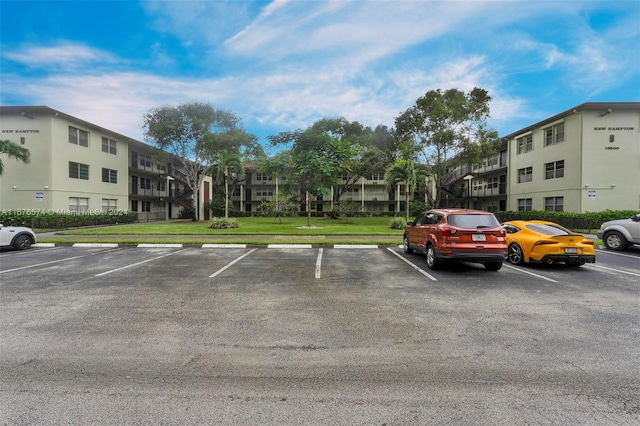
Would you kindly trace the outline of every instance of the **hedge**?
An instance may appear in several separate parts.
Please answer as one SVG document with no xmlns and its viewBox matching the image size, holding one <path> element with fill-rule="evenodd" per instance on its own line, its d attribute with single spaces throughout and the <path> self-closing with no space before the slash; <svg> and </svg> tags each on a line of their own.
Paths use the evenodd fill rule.
<svg viewBox="0 0 640 426">
<path fill-rule="evenodd" d="M 134 223 L 138 221 L 138 216 L 136 212 L 121 211 L 97 212 L 75 213 L 64 213 L 23 210 L 12 210 L 8 211 L 0 211 L 0 223 L 6 226 L 25 226 L 36 230 L 51 229 L 62 229 L 78 227 Z"/>
</svg>

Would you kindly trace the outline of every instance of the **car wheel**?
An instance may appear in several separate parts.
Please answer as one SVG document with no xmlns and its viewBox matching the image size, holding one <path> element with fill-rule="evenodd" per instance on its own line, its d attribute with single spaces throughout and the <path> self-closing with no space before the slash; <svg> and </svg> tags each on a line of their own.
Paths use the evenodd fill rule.
<svg viewBox="0 0 640 426">
<path fill-rule="evenodd" d="M 13 248 L 17 250 L 22 250 L 30 248 L 32 243 L 31 239 L 27 236 L 25 235 L 21 235 L 17 237 L 16 237 L 13 243 Z"/>
<path fill-rule="evenodd" d="M 522 248 L 516 243 L 512 243 L 508 248 L 508 259 L 511 263 L 516 265 L 520 265 L 524 264 L 524 257 Z"/>
<path fill-rule="evenodd" d="M 407 237 L 406 234 L 403 238 L 403 247 L 404 253 L 409 254 L 411 254 L 415 251 L 409 246 L 409 242 Z"/>
<path fill-rule="evenodd" d="M 437 269 L 441 266 L 441 262 L 436 258 L 435 250 L 431 244 L 427 244 L 426 255 L 426 259 L 427 267 L 432 270 L 436 270 Z"/>
<path fill-rule="evenodd" d="M 610 231 L 604 235 L 604 239 L 603 241 L 606 248 L 616 251 L 620 251 L 624 250 L 628 247 L 628 243 L 624 237 L 620 232 L 616 231 Z"/>
<path fill-rule="evenodd" d="M 489 271 L 497 271 L 501 269 L 503 263 L 501 262 L 486 262 L 485 264 L 484 262 L 485 269 Z"/>
</svg>

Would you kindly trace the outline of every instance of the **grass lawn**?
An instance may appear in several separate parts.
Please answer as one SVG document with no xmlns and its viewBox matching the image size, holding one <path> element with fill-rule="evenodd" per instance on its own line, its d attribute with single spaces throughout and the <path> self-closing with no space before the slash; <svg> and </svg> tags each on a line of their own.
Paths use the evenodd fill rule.
<svg viewBox="0 0 640 426">
<path fill-rule="evenodd" d="M 402 235 L 402 230 L 390 229 L 389 224 L 391 218 L 386 217 L 350 218 L 348 222 L 343 219 L 337 220 L 325 218 L 312 218 L 312 228 L 307 228 L 307 219 L 301 217 L 283 218 L 281 224 L 278 219 L 262 217 L 249 217 L 245 218 L 236 218 L 241 227 L 232 229 L 209 229 L 207 221 L 188 221 L 154 222 L 98 227 L 57 232 L 62 235 L 314 235 L 391 235 Z"/>
<path fill-rule="evenodd" d="M 262 244 L 278 243 L 283 244 L 296 244 L 300 243 L 329 245 L 334 244 L 401 244 L 403 230 L 389 229 L 390 217 L 360 217 L 336 220 L 327 218 L 312 218 L 312 228 L 307 228 L 307 217 L 282 218 L 282 222 L 278 219 L 266 217 L 236 218 L 241 227 L 233 229 L 210 229 L 208 221 L 189 221 L 153 222 L 59 231 L 53 236 L 41 236 L 39 242 L 67 243 L 80 242 L 100 242 L 125 244 L 146 243 L 176 243 L 191 244 L 214 243 L 224 244 L 229 243 Z"/>
</svg>

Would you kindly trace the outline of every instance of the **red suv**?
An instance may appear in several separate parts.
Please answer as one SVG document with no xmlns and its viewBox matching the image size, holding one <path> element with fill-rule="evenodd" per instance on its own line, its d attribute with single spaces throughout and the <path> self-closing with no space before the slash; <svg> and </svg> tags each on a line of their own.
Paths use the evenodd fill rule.
<svg viewBox="0 0 640 426">
<path fill-rule="evenodd" d="M 494 215 L 486 211 L 462 209 L 435 209 L 426 211 L 418 215 L 414 221 L 408 223 L 404 233 L 403 242 L 404 252 L 409 254 L 416 250 L 425 253 L 427 266 L 431 269 L 436 269 L 447 261 L 461 261 L 482 263 L 488 271 L 496 271 L 500 269 L 507 256 L 506 235 L 504 230 Z"/>
</svg>

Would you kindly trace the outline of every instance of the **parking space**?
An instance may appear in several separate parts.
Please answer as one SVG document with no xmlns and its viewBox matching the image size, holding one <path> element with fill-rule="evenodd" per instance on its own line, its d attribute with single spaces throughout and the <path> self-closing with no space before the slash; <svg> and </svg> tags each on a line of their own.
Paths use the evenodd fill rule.
<svg viewBox="0 0 640 426">
<path fill-rule="evenodd" d="M 13 407 L 4 413 L 11 420 L 29 418 L 32 423 L 55 423 L 57 412 L 73 413 L 66 423 L 101 422 L 95 401 L 108 405 L 110 411 L 134 419 L 141 415 L 152 423 L 184 423 L 183 412 L 196 413 L 188 422 L 205 423 L 216 415 L 211 409 L 245 413 L 284 413 L 320 405 L 336 419 L 390 424 L 410 411 L 417 424 L 430 423 L 435 414 L 447 417 L 481 415 L 498 423 L 520 423 L 524 417 L 531 423 L 637 423 L 640 404 L 636 375 L 640 302 L 640 265 L 637 257 L 598 255 L 598 263 L 577 268 L 544 265 L 517 267 L 507 264 L 497 272 L 486 271 L 482 265 L 456 264 L 438 271 L 427 270 L 423 255 L 405 255 L 400 247 L 144 247 L 65 247 L 0 252 L 0 332 L 2 336 L 0 405 Z M 318 412 L 318 423 L 331 423 L 325 414 Z"/>
</svg>

